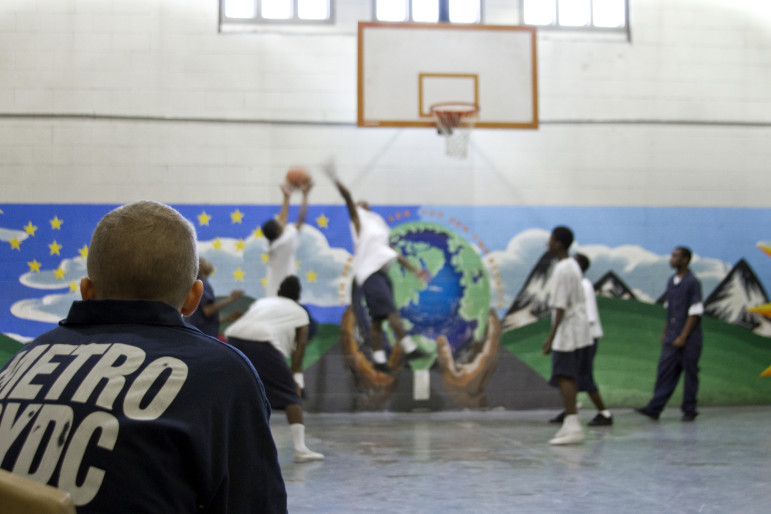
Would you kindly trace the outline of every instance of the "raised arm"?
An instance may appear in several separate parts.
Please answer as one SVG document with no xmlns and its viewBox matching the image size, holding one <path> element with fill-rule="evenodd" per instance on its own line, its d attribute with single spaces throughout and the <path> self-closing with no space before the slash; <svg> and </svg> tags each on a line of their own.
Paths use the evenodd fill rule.
<svg viewBox="0 0 771 514">
<path fill-rule="evenodd" d="M 338 179 L 336 169 L 333 162 L 329 161 L 324 166 L 324 172 L 334 183 L 344 200 L 349 213 L 349 216 L 356 232 L 356 234 L 360 234 L 360 221 L 358 215 L 357 209 L 350 192 Z"/>
<path fill-rule="evenodd" d="M 288 215 L 290 198 L 292 190 L 288 184 L 282 184 L 281 189 L 283 196 L 283 200 L 281 209 L 277 221 L 281 225 L 282 229 L 286 224 L 288 220 Z"/>
<path fill-rule="evenodd" d="M 308 197 L 309 193 L 313 186 L 313 182 L 309 181 L 301 186 L 302 197 L 302 201 L 300 209 L 296 223 L 296 227 L 298 232 L 305 221 L 307 212 L 308 201 Z"/>
</svg>

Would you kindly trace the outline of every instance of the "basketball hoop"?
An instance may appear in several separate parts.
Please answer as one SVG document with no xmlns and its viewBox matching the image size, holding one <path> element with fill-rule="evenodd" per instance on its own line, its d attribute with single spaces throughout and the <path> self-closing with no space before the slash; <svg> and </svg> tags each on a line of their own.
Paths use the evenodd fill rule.
<svg viewBox="0 0 771 514">
<path fill-rule="evenodd" d="M 439 134 L 445 137 L 447 156 L 459 158 L 465 158 L 467 154 L 467 149 L 470 133 L 478 117 L 479 109 L 477 104 L 465 102 L 448 102 L 435 104 L 430 107 Z"/>
</svg>

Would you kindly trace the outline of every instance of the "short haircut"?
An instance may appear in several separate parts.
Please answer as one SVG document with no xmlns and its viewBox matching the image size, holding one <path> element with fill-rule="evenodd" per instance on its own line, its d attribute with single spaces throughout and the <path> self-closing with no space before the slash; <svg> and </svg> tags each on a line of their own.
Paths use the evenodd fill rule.
<svg viewBox="0 0 771 514">
<path fill-rule="evenodd" d="M 555 240 L 561 244 L 565 250 L 569 249 L 573 242 L 574 238 L 572 230 L 567 227 L 563 226 L 558 226 L 553 229 L 552 234 Z"/>
<path fill-rule="evenodd" d="M 576 253 L 574 256 L 575 259 L 578 263 L 582 271 L 583 272 L 585 272 L 589 269 L 590 265 L 590 259 L 585 255 L 580 253 Z"/>
<path fill-rule="evenodd" d="M 682 255 L 686 258 L 687 262 L 690 263 L 692 257 L 692 253 L 689 247 L 683 246 L 678 246 L 674 249 L 680 251 Z"/>
<path fill-rule="evenodd" d="M 278 221 L 274 219 L 271 219 L 262 224 L 261 229 L 263 234 L 269 242 L 272 242 L 278 238 L 280 234 L 281 230 L 281 226 Z"/>
<path fill-rule="evenodd" d="M 299 278 L 294 275 L 290 275 L 283 280 L 280 285 L 277 294 L 278 296 L 290 299 L 295 301 L 299 301 L 301 292 L 301 284 Z"/>
<path fill-rule="evenodd" d="M 98 299 L 141 299 L 163 301 L 177 308 L 184 304 L 197 277 L 199 263 L 197 249 L 197 238 L 194 226 L 173 208 L 157 202 L 139 201 L 121 206 L 105 215 L 94 230 L 90 244 L 87 262 L 87 271 Z"/>
</svg>

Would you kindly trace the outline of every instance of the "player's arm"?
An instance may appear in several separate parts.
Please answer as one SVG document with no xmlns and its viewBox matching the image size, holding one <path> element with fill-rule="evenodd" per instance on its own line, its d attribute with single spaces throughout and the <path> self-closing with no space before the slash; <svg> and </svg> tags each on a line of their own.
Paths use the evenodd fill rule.
<svg viewBox="0 0 771 514">
<path fill-rule="evenodd" d="M 309 325 L 305 325 L 297 328 L 295 332 L 296 346 L 291 358 L 291 370 L 298 389 L 298 394 L 302 397 L 304 389 L 304 378 L 302 365 L 306 346 L 307 346 L 309 330 Z"/>
<path fill-rule="evenodd" d="M 427 282 L 430 276 L 427 270 L 413 266 L 406 257 L 398 253 L 397 256 L 397 261 L 402 267 L 410 272 L 423 281 Z"/>
<path fill-rule="evenodd" d="M 289 205 L 291 193 L 291 187 L 286 183 L 281 185 L 281 189 L 283 196 L 282 206 L 277 220 L 282 227 L 286 226 L 288 219 Z"/>
<path fill-rule="evenodd" d="M 296 225 L 298 232 L 305 221 L 307 212 L 308 202 L 308 197 L 309 193 L 313 186 L 313 181 L 308 181 L 301 186 L 302 197 L 302 201 Z"/>
<path fill-rule="evenodd" d="M 551 353 L 552 349 L 552 344 L 555 337 L 558 329 L 564 317 L 565 309 L 561 308 L 555 308 L 554 311 L 552 325 L 551 330 L 546 340 L 544 341 L 542 351 L 543 354 L 547 354 Z"/>
<path fill-rule="evenodd" d="M 337 177 L 337 172 L 333 161 L 329 161 L 323 165 L 323 171 L 333 182 L 344 200 L 349 214 L 350 219 L 354 227 L 356 234 L 360 234 L 360 222 L 355 203 L 350 192 L 340 181 Z"/>
<path fill-rule="evenodd" d="M 209 317 L 220 311 L 220 310 L 229 305 L 235 301 L 239 298 L 244 295 L 244 290 L 233 290 L 229 296 L 218 301 L 203 306 L 202 309 L 205 315 L 205 316 Z"/>
</svg>

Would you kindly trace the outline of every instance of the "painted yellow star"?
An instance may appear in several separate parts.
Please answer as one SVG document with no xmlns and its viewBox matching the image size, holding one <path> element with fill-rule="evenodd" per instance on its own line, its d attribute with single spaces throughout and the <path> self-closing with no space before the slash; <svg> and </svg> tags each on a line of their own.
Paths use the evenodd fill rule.
<svg viewBox="0 0 771 514">
<path fill-rule="evenodd" d="M 48 245 L 50 250 L 50 255 L 60 255 L 60 250 L 62 249 L 62 245 L 58 244 L 56 240 L 55 240 L 50 244 Z"/>
<path fill-rule="evenodd" d="M 54 275 L 56 280 L 64 280 L 64 277 L 66 273 L 66 272 L 61 266 L 55 270 L 54 271 Z"/>
<path fill-rule="evenodd" d="M 264 235 L 261 229 L 261 227 L 259 227 L 252 232 L 255 238 L 259 239 L 264 237 Z"/>
<path fill-rule="evenodd" d="M 239 225 L 242 221 L 243 216 L 244 218 L 244 213 L 241 213 L 239 209 L 236 209 L 234 212 L 230 213 L 231 221 L 234 224 L 238 223 Z"/>
<path fill-rule="evenodd" d="M 20 246 L 21 242 L 15 237 L 9 241 L 11 248 L 11 249 L 15 249 L 19 251 L 20 251 Z"/>
<path fill-rule="evenodd" d="M 328 228 L 329 219 L 323 214 L 318 217 L 315 220 L 319 228 Z"/>
<path fill-rule="evenodd" d="M 35 231 L 39 228 L 37 226 L 33 225 L 31 221 L 29 221 L 27 225 L 23 227 L 25 231 L 28 235 L 33 236 L 35 235 Z"/>
<path fill-rule="evenodd" d="M 53 230 L 58 230 L 60 229 L 63 222 L 63 220 L 59 219 L 57 215 L 54 218 L 50 220 L 50 223 Z"/>
<path fill-rule="evenodd" d="M 239 266 L 233 273 L 234 279 L 237 281 L 243 281 L 244 279 L 245 273 Z"/>
<path fill-rule="evenodd" d="M 206 213 L 206 211 L 202 211 L 202 213 L 197 216 L 198 222 L 199 222 L 199 226 L 209 226 L 209 222 L 212 218 L 213 217 Z"/>
<path fill-rule="evenodd" d="M 78 251 L 80 255 L 83 259 L 86 259 L 88 256 L 88 246 L 84 244 L 84 246 L 80 249 Z"/>
<path fill-rule="evenodd" d="M 236 249 L 240 251 L 244 251 L 245 245 L 245 241 L 244 243 L 243 239 L 239 238 L 239 239 L 236 243 Z"/>
<path fill-rule="evenodd" d="M 313 271 L 308 271 L 310 272 L 306 273 L 306 278 L 308 281 L 309 282 L 313 282 L 313 283 L 317 282 L 317 273 L 316 273 Z"/>
<path fill-rule="evenodd" d="M 216 250 L 221 250 L 222 248 L 222 244 L 220 239 L 218 238 L 216 238 L 213 244 L 213 248 Z"/>
<path fill-rule="evenodd" d="M 79 290 L 79 285 L 77 281 L 73 281 L 69 284 L 69 288 L 70 292 L 75 292 Z"/>
<path fill-rule="evenodd" d="M 264 277 L 261 279 L 261 283 L 264 289 L 265 288 L 267 287 L 267 279 L 268 278 Z"/>
<path fill-rule="evenodd" d="M 263 253 L 262 255 L 261 253 L 262 262 L 263 264 L 268 262 L 269 260 L 269 254 L 267 253 Z"/>
<path fill-rule="evenodd" d="M 27 263 L 30 268 L 30 272 L 35 272 L 40 273 L 40 269 L 41 263 L 40 263 L 34 259 L 33 260 L 33 261 Z"/>
</svg>

